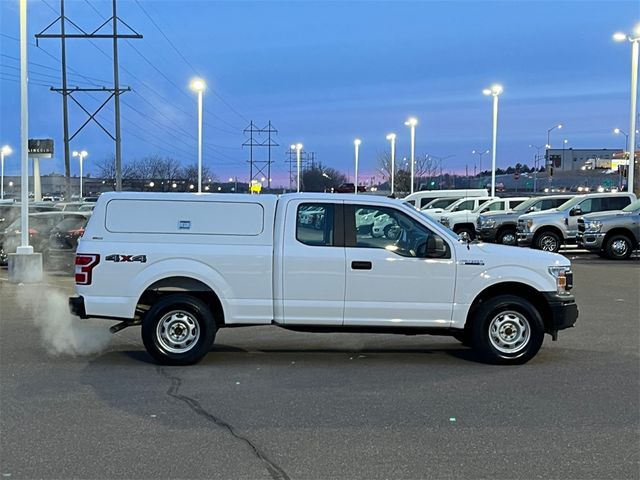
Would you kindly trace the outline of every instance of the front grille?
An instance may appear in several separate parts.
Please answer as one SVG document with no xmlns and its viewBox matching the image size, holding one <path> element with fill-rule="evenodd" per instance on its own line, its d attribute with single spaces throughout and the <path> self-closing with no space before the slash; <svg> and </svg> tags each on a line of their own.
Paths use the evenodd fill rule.
<svg viewBox="0 0 640 480">
<path fill-rule="evenodd" d="M 585 230 L 585 224 L 584 219 L 580 218 L 578 220 L 578 231 L 580 232 L 584 232 Z"/>
<path fill-rule="evenodd" d="M 573 287 L 573 273 L 574 272 L 570 271 L 566 273 L 566 290 L 571 290 Z"/>
<path fill-rule="evenodd" d="M 517 228 L 517 232 L 524 232 L 525 230 L 525 224 L 524 220 L 518 219 L 517 225 L 516 230 Z"/>
</svg>

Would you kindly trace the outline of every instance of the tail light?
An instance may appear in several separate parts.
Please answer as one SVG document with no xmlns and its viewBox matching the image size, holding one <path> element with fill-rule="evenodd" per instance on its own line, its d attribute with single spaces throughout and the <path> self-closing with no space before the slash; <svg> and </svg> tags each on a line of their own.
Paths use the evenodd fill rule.
<svg viewBox="0 0 640 480">
<path fill-rule="evenodd" d="M 75 283 L 78 285 L 90 285 L 92 282 L 92 271 L 98 264 L 101 257 L 97 254 L 76 254 L 75 261 Z"/>
</svg>

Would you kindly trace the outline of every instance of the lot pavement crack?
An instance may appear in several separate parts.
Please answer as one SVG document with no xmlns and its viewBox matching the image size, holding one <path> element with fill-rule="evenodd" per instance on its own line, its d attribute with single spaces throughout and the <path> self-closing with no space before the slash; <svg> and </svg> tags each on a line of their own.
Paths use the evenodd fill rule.
<svg viewBox="0 0 640 480">
<path fill-rule="evenodd" d="M 178 393 L 183 380 L 176 376 L 171 375 L 163 368 L 157 367 L 159 374 L 170 380 L 171 384 L 167 391 L 167 395 L 183 402 L 197 414 L 216 425 L 228 431 L 234 437 L 247 445 L 255 456 L 264 464 L 271 477 L 275 480 L 290 480 L 290 478 L 283 469 L 271 460 L 249 439 L 236 432 L 236 430 L 232 425 L 207 411 L 198 401 L 188 396 Z"/>
</svg>

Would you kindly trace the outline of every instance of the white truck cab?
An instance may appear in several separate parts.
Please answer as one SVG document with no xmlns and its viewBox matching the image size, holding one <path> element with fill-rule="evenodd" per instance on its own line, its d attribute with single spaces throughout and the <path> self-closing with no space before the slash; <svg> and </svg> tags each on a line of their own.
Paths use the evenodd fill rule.
<svg viewBox="0 0 640 480">
<path fill-rule="evenodd" d="M 455 212 L 448 212 L 443 214 L 439 219 L 440 223 L 449 228 L 457 234 L 466 233 L 471 239 L 475 239 L 475 225 L 480 214 L 490 212 L 499 212 L 511 210 L 521 203 L 527 200 L 530 197 L 513 197 L 509 198 L 496 198 L 489 201 L 485 202 L 471 211 L 466 210 Z"/>
<path fill-rule="evenodd" d="M 274 195 L 142 193 L 121 193 L 102 194 L 77 249 L 76 263 L 77 296 L 70 298 L 71 311 L 82 318 L 98 317 L 121 320 L 111 331 L 140 324 L 145 348 L 158 363 L 187 364 L 198 362 L 210 349 L 217 330 L 224 327 L 274 324 L 291 330 L 450 335 L 475 348 L 488 362 L 522 364 L 537 354 L 546 332 L 556 338 L 558 331 L 574 325 L 578 311 L 573 295 L 570 262 L 561 255 L 531 250 L 526 252 L 498 245 L 461 242 L 455 234 L 400 201 L 382 197 L 347 194 L 302 194 Z M 370 230 L 358 227 L 358 222 L 370 215 L 388 215 L 397 224 L 395 238 L 375 237 Z"/>
<path fill-rule="evenodd" d="M 486 197 L 490 193 L 485 189 L 452 189 L 450 190 L 424 190 L 412 193 L 404 198 L 404 201 L 412 205 L 419 210 L 423 208 L 436 199 L 453 198 L 457 199 L 475 197 Z"/>
</svg>

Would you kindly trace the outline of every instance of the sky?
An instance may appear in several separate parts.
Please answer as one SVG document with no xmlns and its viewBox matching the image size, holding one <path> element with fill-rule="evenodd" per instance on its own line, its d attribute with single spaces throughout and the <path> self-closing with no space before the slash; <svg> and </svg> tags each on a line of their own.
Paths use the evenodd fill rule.
<svg viewBox="0 0 640 480">
<path fill-rule="evenodd" d="M 463 172 L 479 164 L 472 151 L 491 148 L 491 99 L 482 95 L 482 89 L 498 82 L 505 90 L 500 97 L 497 166 L 531 163 L 536 150 L 528 145 L 545 145 L 549 127 L 563 123 L 563 130 L 553 130 L 550 143 L 576 148 L 624 148 L 624 137 L 613 135 L 613 128 L 629 129 L 630 45 L 615 43 L 610 36 L 618 30 L 629 32 L 640 20 L 639 0 L 375 1 L 234 1 L 118 0 L 118 16 L 145 38 L 119 41 L 120 83 L 133 89 L 121 95 L 123 162 L 158 153 L 193 165 L 197 159 L 197 99 L 188 82 L 199 74 L 209 85 L 204 94 L 203 161 L 221 180 L 233 176 L 246 181 L 250 173 L 243 129 L 252 121 L 264 127 L 270 120 L 279 132 L 273 139 L 281 146 L 272 149 L 272 175 L 275 184 L 288 184 L 286 149 L 299 142 L 321 163 L 353 175 L 354 139 L 360 137 L 360 178 L 380 175 L 379 157 L 390 149 L 386 134 L 397 133 L 397 158 L 409 156 L 409 131 L 403 122 L 410 116 L 417 116 L 416 155 L 444 156 L 444 171 Z M 30 0 L 28 4 L 29 60 L 29 138 L 54 138 L 55 158 L 41 162 L 42 172 L 64 172 L 61 94 L 49 91 L 50 86 L 60 87 L 60 40 L 42 38 L 36 48 L 34 36 L 59 16 L 60 0 Z M 0 143 L 18 147 L 20 137 L 18 0 L 0 0 Z M 113 77 L 111 40 L 68 40 L 69 86 L 91 87 L 109 85 Z M 112 157 L 115 144 L 93 121 L 71 142 L 71 150 L 88 150 L 84 172 L 93 172 L 92 161 Z M 111 0 L 65 0 L 66 17 L 87 30 L 94 30 L 111 15 Z M 70 101 L 70 129 L 72 133 L 85 121 L 86 115 Z M 99 106 L 104 93 L 74 94 L 88 109 Z M 97 115 L 106 128 L 112 131 L 114 114 L 112 102 Z M 6 159 L 6 175 L 19 174 L 18 151 Z M 266 160 L 266 149 L 256 149 L 253 157 Z M 72 174 L 78 174 L 79 164 L 72 158 Z M 489 165 L 489 155 L 484 155 L 483 170 Z"/>
</svg>

